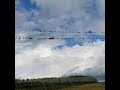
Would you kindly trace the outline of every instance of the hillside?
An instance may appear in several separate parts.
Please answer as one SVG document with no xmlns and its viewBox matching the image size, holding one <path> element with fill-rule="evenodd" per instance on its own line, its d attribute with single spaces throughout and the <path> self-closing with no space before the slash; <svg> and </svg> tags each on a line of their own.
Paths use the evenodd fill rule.
<svg viewBox="0 0 120 90">
<path fill-rule="evenodd" d="M 31 79 L 23 80 L 15 79 L 15 90 L 32 90 L 30 89 L 35 90 L 57 90 L 68 87 L 73 85 L 76 86 L 84 85 L 86 84 L 97 83 L 97 80 L 94 78 L 90 76 L 70 76 L 68 77 L 54 78 L 50 78 L 36 79 Z"/>
</svg>

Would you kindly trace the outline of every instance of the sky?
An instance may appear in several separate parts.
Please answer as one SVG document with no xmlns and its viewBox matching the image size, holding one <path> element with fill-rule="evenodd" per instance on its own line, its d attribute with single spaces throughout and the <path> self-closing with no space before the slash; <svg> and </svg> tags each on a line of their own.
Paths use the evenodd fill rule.
<svg viewBox="0 0 120 90">
<path fill-rule="evenodd" d="M 46 37 L 48 38 L 51 37 L 61 38 L 66 37 L 71 39 L 58 39 L 50 40 L 46 39 L 46 40 L 42 39 L 38 40 L 34 39 L 30 40 L 26 39 L 22 40 L 15 39 L 15 77 L 24 79 L 31 78 L 57 77 L 73 75 L 90 75 L 95 77 L 101 80 L 105 80 L 105 34 L 100 32 L 105 32 L 105 0 L 15 0 L 15 36 L 18 37 L 30 37 L 32 36 L 33 38 Z M 76 33 L 69 33 L 65 34 L 60 32 L 82 32 L 78 34 Z M 86 33 L 84 32 L 89 32 L 87 31 L 97 32 L 95 33 Z M 56 31 L 56 33 L 51 33 L 48 31 Z M 82 37 L 86 38 L 90 38 L 88 39 L 78 39 Z"/>
</svg>

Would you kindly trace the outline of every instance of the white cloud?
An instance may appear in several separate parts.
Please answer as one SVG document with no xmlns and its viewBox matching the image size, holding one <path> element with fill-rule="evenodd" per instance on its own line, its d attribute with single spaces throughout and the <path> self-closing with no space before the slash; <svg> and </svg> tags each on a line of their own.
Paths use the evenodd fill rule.
<svg viewBox="0 0 120 90">
<path fill-rule="evenodd" d="M 54 47 L 58 44 L 54 45 L 48 44 L 50 45 L 44 43 L 39 45 L 38 46 L 34 48 L 28 47 L 22 49 L 21 53 L 15 55 L 15 59 L 16 61 L 15 65 L 16 73 L 17 77 L 26 78 L 31 78 L 54 77 L 58 77 L 63 75 L 68 71 L 76 67 L 79 67 L 79 70 L 75 72 L 79 72 L 88 68 L 101 65 L 100 63 L 103 62 L 104 65 L 104 43 L 105 42 L 99 41 L 92 44 L 87 44 L 83 46 L 78 46 L 78 45 L 71 47 L 65 47 L 62 49 L 57 49 L 55 50 L 51 48 Z M 53 42 L 58 42 L 59 41 L 55 41 Z M 100 58 L 103 58 L 103 59 L 100 60 Z M 98 72 L 100 72 L 103 70 L 101 69 L 102 70 Z M 53 43 L 52 42 L 48 42 L 51 43 Z"/>
</svg>

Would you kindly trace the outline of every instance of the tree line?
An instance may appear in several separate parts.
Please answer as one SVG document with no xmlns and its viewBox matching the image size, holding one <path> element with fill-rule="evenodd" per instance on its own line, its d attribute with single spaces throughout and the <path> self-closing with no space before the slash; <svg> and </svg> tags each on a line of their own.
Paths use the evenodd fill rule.
<svg viewBox="0 0 120 90">
<path fill-rule="evenodd" d="M 98 81 L 94 78 L 90 76 L 70 76 L 68 77 L 54 78 L 44 78 L 32 79 L 28 79 L 24 80 L 23 78 L 23 80 L 17 79 L 15 79 L 15 90 L 56 90 L 61 88 L 66 87 L 70 85 L 82 85 L 86 84 L 97 83 Z"/>
</svg>

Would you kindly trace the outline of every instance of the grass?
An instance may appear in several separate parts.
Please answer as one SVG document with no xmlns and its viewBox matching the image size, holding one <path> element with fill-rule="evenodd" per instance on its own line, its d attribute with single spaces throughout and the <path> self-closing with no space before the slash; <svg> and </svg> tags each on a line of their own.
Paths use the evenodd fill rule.
<svg viewBox="0 0 120 90">
<path fill-rule="evenodd" d="M 71 86 L 66 88 L 60 89 L 58 90 L 105 90 L 105 85 L 97 83 L 95 84 L 91 84 L 79 86 Z"/>
<path fill-rule="evenodd" d="M 40 88 L 38 86 L 38 88 L 24 89 L 16 89 L 19 90 L 105 90 L 105 84 L 103 83 L 95 83 L 93 84 L 88 84 L 84 85 L 74 86 L 73 85 L 71 86 L 69 85 L 65 87 L 60 89 L 56 89 L 55 87 L 51 88 L 44 88 L 46 87 Z"/>
</svg>

